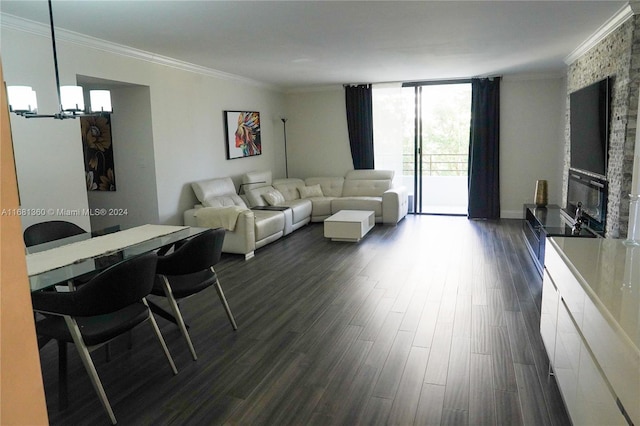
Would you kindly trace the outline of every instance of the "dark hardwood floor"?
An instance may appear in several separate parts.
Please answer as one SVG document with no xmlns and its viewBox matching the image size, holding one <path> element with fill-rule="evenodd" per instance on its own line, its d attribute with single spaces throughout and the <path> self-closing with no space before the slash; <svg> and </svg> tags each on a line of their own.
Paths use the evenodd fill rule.
<svg viewBox="0 0 640 426">
<path fill-rule="evenodd" d="M 396 227 L 376 226 L 359 244 L 331 242 L 323 238 L 322 224 L 312 224 L 256 252 L 256 258 L 246 262 L 239 256 L 225 255 L 216 269 L 240 329 L 234 333 L 213 288 L 181 303 L 199 359 L 194 363 L 177 328 L 162 319 L 157 319 L 180 374 L 173 376 L 147 324 L 133 330 L 133 349 L 128 349 L 126 339 L 112 343 L 112 359 L 107 363 L 101 350 L 91 354 L 120 425 L 261 425 L 448 424 L 459 425 L 570 425 L 555 380 L 548 376 L 548 362 L 538 330 L 542 283 L 525 247 L 518 220 L 472 221 L 460 217 L 409 216 Z M 57 349 L 52 342 L 41 350 L 43 376 L 51 425 L 110 424 L 73 347 L 69 351 L 69 408 L 59 412 L 57 405 Z"/>
</svg>

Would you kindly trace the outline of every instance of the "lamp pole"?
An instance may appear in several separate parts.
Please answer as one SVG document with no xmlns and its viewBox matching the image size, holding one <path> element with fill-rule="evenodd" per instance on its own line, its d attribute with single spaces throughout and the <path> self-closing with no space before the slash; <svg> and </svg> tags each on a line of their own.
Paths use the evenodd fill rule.
<svg viewBox="0 0 640 426">
<path fill-rule="evenodd" d="M 288 169 L 287 148 L 287 139 L 286 126 L 287 118 L 282 117 L 281 120 L 283 122 L 284 134 L 284 143 L 285 163 L 285 175 L 287 179 L 288 177 Z"/>
</svg>

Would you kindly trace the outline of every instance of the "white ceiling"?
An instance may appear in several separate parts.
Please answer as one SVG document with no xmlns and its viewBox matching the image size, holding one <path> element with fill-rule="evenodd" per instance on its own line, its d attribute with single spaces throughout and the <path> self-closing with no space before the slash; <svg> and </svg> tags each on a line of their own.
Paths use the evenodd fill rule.
<svg viewBox="0 0 640 426">
<path fill-rule="evenodd" d="M 175 1 L 53 0 L 54 21 L 57 27 L 287 89 L 334 84 L 462 78 L 487 75 L 535 74 L 562 73 L 566 66 L 563 60 L 628 2 L 622 1 L 234 1 L 179 0 Z M 49 24 L 47 1 L 1 0 L 0 7 L 2 13 Z"/>
</svg>

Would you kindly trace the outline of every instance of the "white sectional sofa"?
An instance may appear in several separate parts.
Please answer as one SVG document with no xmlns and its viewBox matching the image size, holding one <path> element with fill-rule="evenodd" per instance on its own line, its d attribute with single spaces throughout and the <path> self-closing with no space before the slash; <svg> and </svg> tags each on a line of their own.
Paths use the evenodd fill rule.
<svg viewBox="0 0 640 426">
<path fill-rule="evenodd" d="M 200 203 L 193 208 L 184 212 L 184 225 L 216 228 L 223 227 L 227 230 L 223 245 L 223 252 L 244 255 L 246 259 L 253 257 L 255 249 L 259 248 L 283 236 L 285 222 L 283 213 L 276 211 L 256 211 L 250 210 L 244 200 L 236 194 L 236 189 L 230 177 L 213 179 L 192 183 L 192 187 Z"/>
<path fill-rule="evenodd" d="M 367 210 L 375 212 L 376 223 L 395 225 L 406 216 L 408 209 L 408 193 L 405 187 L 393 187 L 393 171 L 381 170 L 352 170 L 343 177 L 311 177 L 306 179 L 290 178 L 273 180 L 270 171 L 251 172 L 242 176 L 243 197 L 238 195 L 230 178 L 221 178 L 195 182 L 192 186 L 200 204 L 184 213 L 185 225 L 215 227 L 223 226 L 227 229 L 223 252 L 242 254 L 248 259 L 254 256 L 254 250 L 290 233 L 311 222 L 320 222 L 341 210 Z"/>
<path fill-rule="evenodd" d="M 284 236 L 292 232 L 307 224 L 311 221 L 312 205 L 311 201 L 307 199 L 301 199 L 298 195 L 297 186 L 291 185 L 281 191 L 274 187 L 270 170 L 262 172 L 253 172 L 243 175 L 242 180 L 245 198 L 252 209 L 260 208 L 287 207 L 283 211 L 285 218 L 285 223 Z M 270 195 L 277 197 L 281 197 L 279 200 L 271 199 Z M 298 179 L 289 179 L 292 181 L 302 181 Z"/>
</svg>

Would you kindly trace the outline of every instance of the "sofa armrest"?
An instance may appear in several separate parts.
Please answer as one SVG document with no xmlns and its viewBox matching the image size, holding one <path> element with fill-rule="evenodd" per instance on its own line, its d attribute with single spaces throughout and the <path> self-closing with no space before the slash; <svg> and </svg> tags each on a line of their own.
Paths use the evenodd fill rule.
<svg viewBox="0 0 640 426">
<path fill-rule="evenodd" d="M 250 210 L 246 210 L 239 213 L 236 223 L 234 231 L 226 231 L 223 247 L 223 252 L 227 253 L 242 254 L 247 258 L 252 257 L 255 249 L 255 214 Z M 191 209 L 184 212 L 184 224 L 188 226 L 197 226 L 197 219 L 195 216 L 196 209 Z"/>
<path fill-rule="evenodd" d="M 190 209 L 185 211 L 183 214 L 184 225 L 187 226 L 197 227 L 197 221 L 195 215 L 197 209 L 203 207 L 199 207 L 196 204 L 196 208 Z"/>
<path fill-rule="evenodd" d="M 227 231 L 225 237 L 223 247 L 223 251 L 227 253 L 244 254 L 247 258 L 253 256 L 253 253 L 256 247 L 255 242 L 255 216 L 253 212 L 249 210 L 241 212 L 238 216 L 235 229 L 233 232 Z"/>
<path fill-rule="evenodd" d="M 382 198 L 382 205 L 383 223 L 395 225 L 408 214 L 408 192 L 407 188 L 403 186 L 399 186 L 390 189 L 384 192 Z"/>
</svg>

